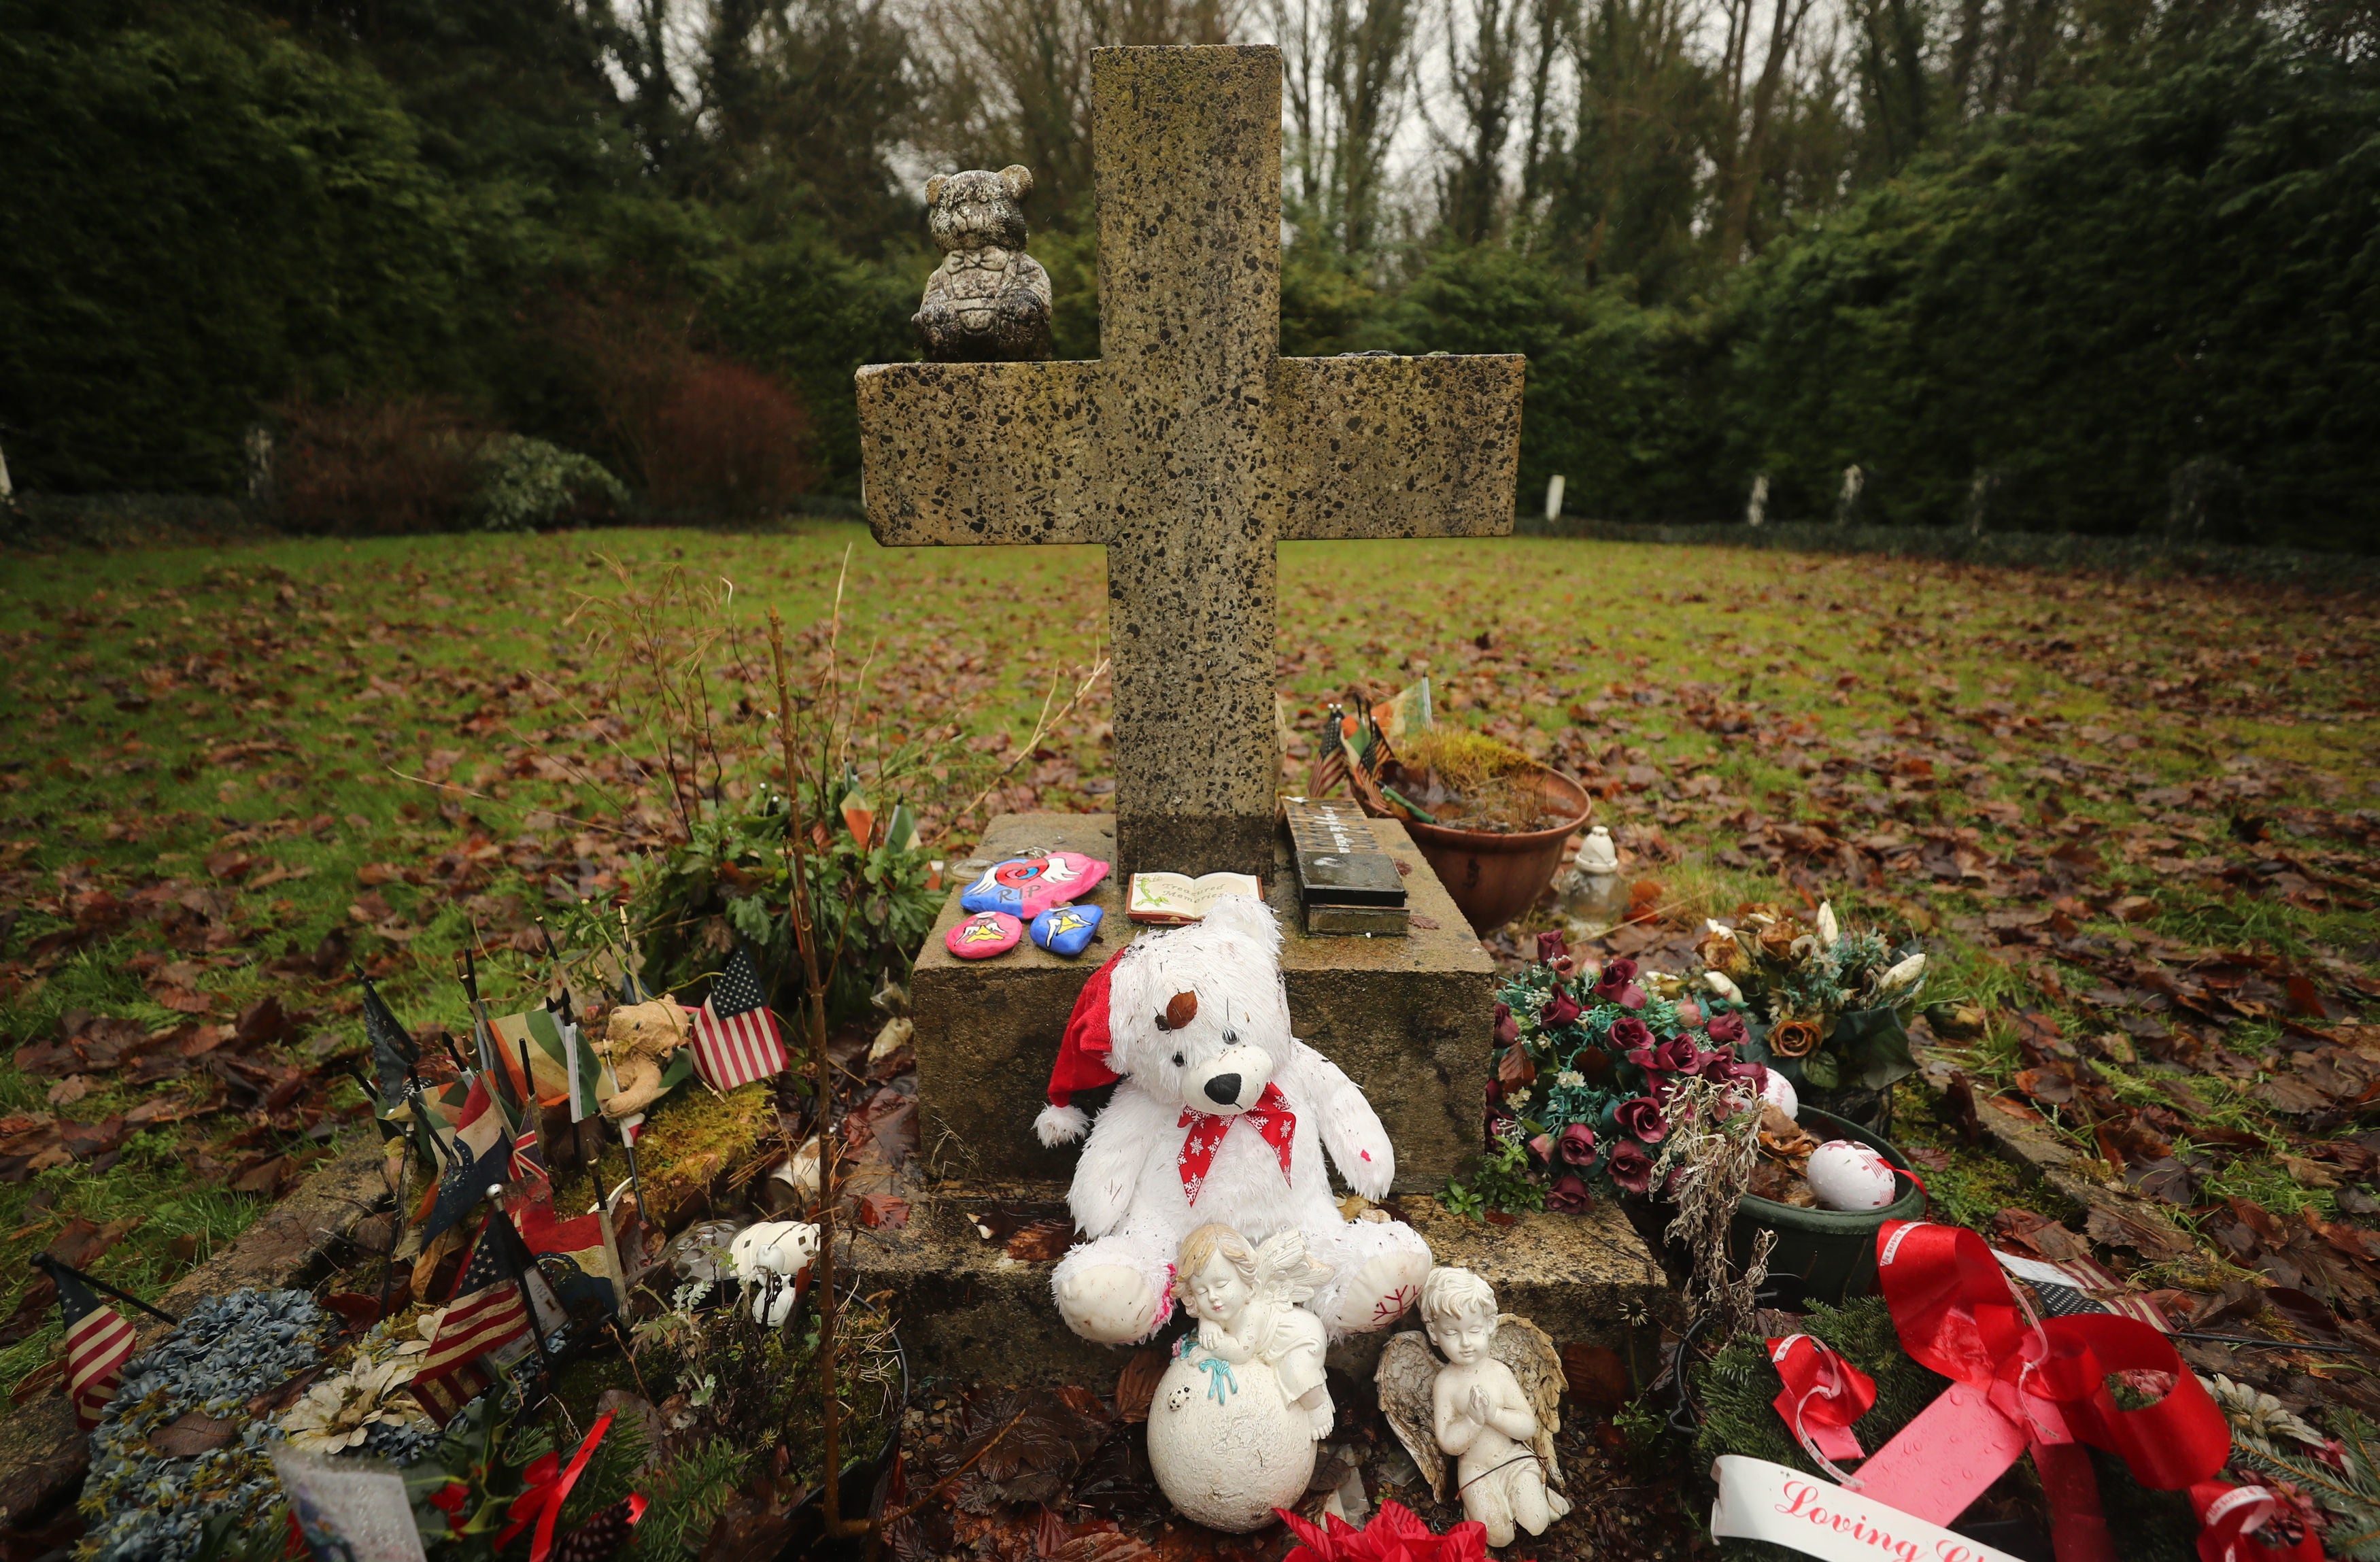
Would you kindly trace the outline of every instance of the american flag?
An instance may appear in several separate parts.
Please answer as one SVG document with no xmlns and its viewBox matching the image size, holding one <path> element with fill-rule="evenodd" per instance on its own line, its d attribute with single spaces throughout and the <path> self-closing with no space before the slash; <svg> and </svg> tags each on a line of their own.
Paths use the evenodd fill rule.
<svg viewBox="0 0 2380 1562">
<path fill-rule="evenodd" d="M 703 1007 L 690 1010 L 697 1070 L 708 1084 L 722 1092 L 776 1073 L 786 1068 L 787 1058 L 774 1015 L 769 1011 L 749 951 L 740 943 L 735 948 Z"/>
<path fill-rule="evenodd" d="M 2053 1263 L 1993 1250 L 2004 1271 L 2030 1285 L 2044 1314 L 2053 1316 L 2101 1312 L 2114 1313 L 2147 1324 L 2162 1333 L 2173 1333 L 2172 1323 L 2149 1296 L 2126 1290 L 2123 1282 L 2086 1254 L 2069 1261 Z"/>
<path fill-rule="evenodd" d="M 417 1375 L 412 1384 L 413 1397 L 442 1428 L 459 1411 L 492 1386 L 493 1379 L 474 1362 L 464 1362 L 441 1375 Z"/>
<path fill-rule="evenodd" d="M 485 1375 L 476 1365 L 478 1359 L 524 1335 L 529 1326 L 520 1290 L 502 1258 L 502 1241 L 489 1239 L 493 1233 L 493 1221 L 458 1283 L 458 1294 L 445 1314 L 414 1378 L 416 1396 L 441 1423 L 487 1384 Z"/>
<path fill-rule="evenodd" d="M 121 1386 L 124 1368 L 135 1350 L 135 1330 L 111 1307 L 101 1302 L 90 1288 L 62 1267 L 52 1270 L 66 1324 L 67 1385 L 79 1427 L 88 1430 L 97 1426 L 102 1410 Z"/>
</svg>

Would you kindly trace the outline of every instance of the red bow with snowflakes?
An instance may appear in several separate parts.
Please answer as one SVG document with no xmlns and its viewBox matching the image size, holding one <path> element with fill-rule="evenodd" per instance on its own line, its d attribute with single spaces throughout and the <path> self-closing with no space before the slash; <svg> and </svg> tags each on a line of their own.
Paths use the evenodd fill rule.
<svg viewBox="0 0 2380 1562">
<path fill-rule="evenodd" d="M 1291 1176 L 1295 1118 L 1278 1084 L 1269 1084 L 1254 1107 L 1238 1114 L 1210 1114 L 1185 1107 L 1176 1126 L 1188 1132 L 1177 1161 L 1187 1201 L 1195 1205 L 1217 1152 L 1233 1123 L 1245 1121 L 1257 1129 L 1276 1152 L 1285 1181 Z"/>
</svg>

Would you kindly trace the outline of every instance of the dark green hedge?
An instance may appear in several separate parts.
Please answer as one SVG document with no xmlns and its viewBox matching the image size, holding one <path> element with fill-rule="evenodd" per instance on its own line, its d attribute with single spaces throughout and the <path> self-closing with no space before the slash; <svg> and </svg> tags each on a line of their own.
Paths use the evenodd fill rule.
<svg viewBox="0 0 2380 1562">
<path fill-rule="evenodd" d="M 0 244 L 0 438 L 18 484 L 28 488 L 225 490 L 240 478 L 242 434 L 263 402 L 304 387 L 327 395 L 370 384 L 436 386 L 458 379 L 477 282 L 474 256 L 452 189 L 419 161 L 412 124 L 374 73 L 336 63 L 234 5 L 10 1 L 0 5 L 0 147 L 6 147 L 6 242 Z"/>
<path fill-rule="evenodd" d="M 1647 307 L 1626 276 L 1588 283 L 1572 235 L 1425 254 L 1394 288 L 1293 250 L 1284 266 L 1283 348 L 1528 353 L 1522 505 L 1563 472 L 1572 511 L 1615 521 L 1738 520 L 1755 474 L 1769 473 L 1776 518 L 1827 516 L 1846 464 L 1867 470 L 1867 524 L 1958 525 L 1978 470 L 1992 474 L 1990 527 L 2123 535 L 2164 527 L 2176 471 L 2191 462 L 2213 524 L 2204 539 L 2370 549 L 2380 535 L 2380 91 L 2374 70 L 2246 28 L 2089 71 L 1861 196 L 1696 297 Z M 23 489 L 234 492 L 244 428 L 283 399 L 441 394 L 486 419 L 585 451 L 607 448 L 594 399 L 546 338 L 557 298 L 641 300 L 688 322 L 701 348 L 781 376 L 808 402 L 824 490 L 857 491 L 850 372 L 860 362 L 905 356 L 925 260 L 894 246 L 880 261 L 838 251 L 823 224 L 768 227 L 724 198 L 671 193 L 641 172 L 563 0 L 443 0 L 401 54 L 266 17 L 237 0 L 0 0 L 0 147 L 6 148 L 6 243 L 0 243 L 0 444 Z M 1058 285 L 1061 350 L 1096 351 L 1095 260 L 1087 212 L 1034 238 Z"/>
<path fill-rule="evenodd" d="M 2380 524 L 2380 96 L 2369 76 L 2257 32 L 2239 32 L 2156 69 L 2136 84 L 2056 91 L 1962 157 L 1920 165 L 1749 269 L 1726 304 L 1738 482 L 1758 468 L 1774 475 L 1773 514 L 1826 515 L 1847 463 L 1867 467 L 1870 517 L 1897 525 L 1958 521 L 1978 467 L 1998 473 L 1991 526 L 2116 534 L 2164 526 L 2174 471 L 2192 460 L 2213 465 L 2235 528 L 2261 542 L 2371 547 Z"/>
<path fill-rule="evenodd" d="M 1725 472 L 1725 357 L 1709 312 L 1640 308 L 1616 287 L 1585 287 L 1564 276 L 1558 257 L 1532 257 L 1497 246 L 1440 254 L 1406 289 L 1390 312 L 1395 345 L 1406 352 L 1524 352 L 1527 357 L 1520 503 L 1524 511 L 1537 508 L 1548 476 L 1561 472 L 1568 482 L 1568 507 L 1615 520 L 1700 518 L 1739 507 Z"/>
</svg>

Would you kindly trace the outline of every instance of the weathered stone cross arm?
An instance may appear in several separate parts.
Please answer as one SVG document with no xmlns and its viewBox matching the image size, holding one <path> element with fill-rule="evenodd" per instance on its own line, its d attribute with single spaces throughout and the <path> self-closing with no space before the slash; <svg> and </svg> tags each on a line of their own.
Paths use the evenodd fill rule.
<svg viewBox="0 0 2380 1562">
<path fill-rule="evenodd" d="M 1492 536 L 1512 529 L 1524 362 L 1519 356 L 1288 358 L 1279 356 L 1281 62 L 1277 49 L 1259 46 L 1100 49 L 1093 59 L 1093 147 L 1099 245 L 1101 359 L 1069 363 L 868 365 L 856 379 L 868 510 L 877 539 L 887 545 L 1072 542 L 1106 544 L 1113 649 L 1119 865 L 1125 870 L 1269 872 L 1277 767 L 1272 714 L 1278 539 Z"/>
<path fill-rule="evenodd" d="M 1269 541 L 1507 535 L 1512 530 L 1524 359 L 1516 354 L 1466 357 L 1275 358 L 1261 442 L 1269 469 L 1259 488 Z M 1041 363 L 875 365 L 858 372 L 868 518 L 879 541 L 886 545 L 1107 543 L 1114 540 L 1114 483 L 1099 416 L 1111 359 Z"/>
</svg>

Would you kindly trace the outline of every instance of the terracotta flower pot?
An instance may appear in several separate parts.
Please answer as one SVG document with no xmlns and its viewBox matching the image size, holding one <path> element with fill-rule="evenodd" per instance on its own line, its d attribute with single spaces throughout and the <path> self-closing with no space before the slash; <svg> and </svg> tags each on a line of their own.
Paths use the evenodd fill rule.
<svg viewBox="0 0 2380 1562">
<path fill-rule="evenodd" d="M 1419 850 L 1478 936 L 1484 936 L 1526 911 L 1548 889 L 1560 865 L 1563 847 L 1572 833 L 1585 824 L 1593 800 L 1576 781 L 1542 767 L 1537 772 L 1545 790 L 1546 812 L 1571 816 L 1559 827 L 1524 833 L 1502 833 L 1451 829 L 1411 820 L 1405 826 Z"/>
</svg>

